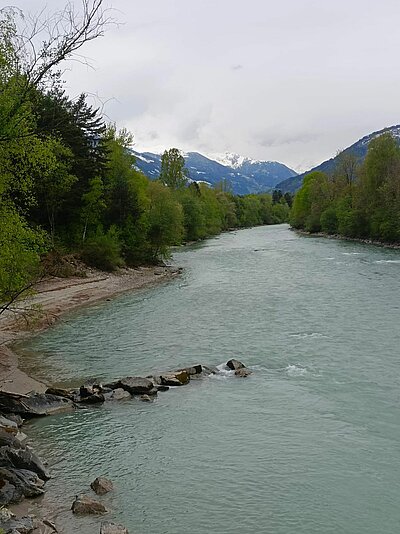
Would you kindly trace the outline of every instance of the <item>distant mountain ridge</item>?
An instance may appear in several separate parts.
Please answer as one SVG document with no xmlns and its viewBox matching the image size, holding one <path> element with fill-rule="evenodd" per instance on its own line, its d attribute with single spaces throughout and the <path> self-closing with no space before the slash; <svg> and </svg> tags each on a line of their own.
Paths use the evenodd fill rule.
<svg viewBox="0 0 400 534">
<path fill-rule="evenodd" d="M 337 156 L 336 156 L 305 172 L 284 180 L 275 185 L 276 189 L 280 189 L 283 193 L 287 192 L 294 193 L 301 188 L 304 178 L 308 174 L 315 171 L 323 172 L 328 174 L 334 170 L 337 160 Z M 400 125 L 395 125 L 372 133 L 365 136 L 349 147 L 344 150 L 345 153 L 352 153 L 361 161 L 365 158 L 370 141 L 376 137 L 385 133 L 389 132 L 396 138 L 398 143 L 400 144 Z"/>
<path fill-rule="evenodd" d="M 196 152 L 183 153 L 190 180 L 205 182 L 213 186 L 224 180 L 229 183 L 234 193 L 239 195 L 269 191 L 274 188 L 277 183 L 296 175 L 295 171 L 278 162 L 253 160 L 236 154 L 230 153 L 208 157 Z M 161 155 L 148 152 L 142 152 L 131 151 L 136 158 L 136 167 L 151 179 L 157 179 L 160 173 L 161 165 Z"/>
</svg>

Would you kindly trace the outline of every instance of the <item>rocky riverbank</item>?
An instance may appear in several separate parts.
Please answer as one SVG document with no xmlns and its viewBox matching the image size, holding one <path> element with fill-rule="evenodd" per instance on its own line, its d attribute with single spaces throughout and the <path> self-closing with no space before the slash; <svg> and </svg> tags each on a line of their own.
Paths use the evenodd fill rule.
<svg viewBox="0 0 400 534">
<path fill-rule="evenodd" d="M 44 518 L 39 506 L 32 515 L 32 507 L 23 504 L 33 502 L 45 492 L 45 483 L 51 476 L 44 464 L 29 445 L 28 438 L 21 429 L 24 421 L 93 405 L 135 399 L 142 402 L 153 402 L 160 392 L 168 391 L 170 387 L 186 386 L 193 380 L 200 380 L 222 371 L 217 368 L 199 364 L 176 370 L 139 377 L 123 377 L 104 384 L 91 382 L 72 389 L 62 390 L 40 382 L 27 375 L 18 368 L 18 358 L 12 349 L 12 343 L 46 329 L 59 320 L 63 314 L 78 307 L 96 302 L 102 299 L 108 299 L 122 292 L 143 288 L 179 275 L 181 269 L 158 267 L 124 271 L 119 275 L 91 272 L 87 278 L 47 280 L 38 285 L 34 296 L 20 304 L 18 312 L 5 314 L 0 319 L 0 480 L 0 532 L 13 533 L 49 534 L 57 531 L 52 516 Z M 229 360 L 223 370 L 239 377 L 246 377 L 252 373 L 238 360 Z M 128 532 L 123 527 L 102 521 L 99 532 L 106 533 Z M 83 496 L 87 500 L 97 503 L 91 497 Z M 86 508 L 97 510 L 96 506 Z"/>
<path fill-rule="evenodd" d="M 149 375 L 145 377 L 132 376 L 119 378 L 106 384 L 94 383 L 83 384 L 78 388 L 68 389 L 48 388 L 45 393 L 32 392 L 27 395 L 0 391 L 0 413 L 5 414 L 0 417 L 0 505 L 4 507 L 21 502 L 25 498 L 34 498 L 43 495 L 45 483 L 51 477 L 43 463 L 30 447 L 25 444 L 26 437 L 19 429 L 24 419 L 47 416 L 71 410 L 78 410 L 89 405 L 98 405 L 108 402 L 121 402 L 135 398 L 143 402 L 153 402 L 159 393 L 168 391 L 172 387 L 179 387 L 187 385 L 193 380 L 200 380 L 214 374 L 231 372 L 233 376 L 241 378 L 249 376 L 252 372 L 241 362 L 231 358 L 222 369 L 199 364 L 171 371 Z M 51 527 L 53 532 L 57 532 L 55 525 L 48 518 L 40 519 L 27 515 L 18 519 L 10 515 L 7 508 L 3 508 L 3 515 L 0 514 L 0 526 L 6 534 L 22 532 L 29 534 L 39 533 L 46 534 Z M 81 495 L 75 499 L 71 509 L 74 514 L 103 514 L 108 512 L 105 504 L 85 495 Z M 97 495 L 103 495 L 112 489 L 112 482 L 100 476 L 90 485 Z M 100 527 L 100 532 L 127 532 L 124 527 L 103 522 Z"/>
<path fill-rule="evenodd" d="M 13 343 L 46 329 L 59 321 L 64 314 L 74 309 L 100 301 L 109 299 L 121 293 L 144 288 L 170 279 L 180 274 L 181 269 L 159 266 L 133 269 L 124 269 L 115 274 L 111 274 L 90 270 L 86 277 L 68 278 L 53 278 L 43 281 L 36 286 L 34 295 L 18 303 L 18 309 L 0 314 L 0 506 L 17 503 L 25 497 L 36 497 L 44 494 L 44 483 L 49 476 L 42 463 L 27 443 L 27 437 L 21 430 L 23 419 L 40 416 L 71 408 L 75 403 L 59 396 L 53 396 L 45 393 L 49 386 L 24 373 L 18 366 L 18 356 L 12 349 Z M 17 533 L 22 532 L 48 533 L 57 531 L 51 521 L 46 518 L 42 521 L 26 515 L 30 511 L 28 507 L 19 505 L 12 510 L 25 516 L 21 523 L 7 508 L 1 508 L 0 521 L 0 531 Z"/>
</svg>

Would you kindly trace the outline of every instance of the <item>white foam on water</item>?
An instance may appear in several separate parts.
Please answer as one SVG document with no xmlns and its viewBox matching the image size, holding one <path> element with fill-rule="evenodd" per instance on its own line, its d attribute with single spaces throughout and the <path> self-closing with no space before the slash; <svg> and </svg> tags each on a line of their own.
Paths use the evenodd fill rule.
<svg viewBox="0 0 400 534">
<path fill-rule="evenodd" d="M 299 338 L 297 339 L 316 338 L 327 338 L 328 336 L 318 332 L 302 332 L 298 333 L 293 333 L 289 334 L 290 337 Z"/>
<path fill-rule="evenodd" d="M 285 369 L 286 373 L 290 376 L 294 377 L 303 376 L 307 373 L 307 369 L 293 364 L 289 364 Z"/>
<path fill-rule="evenodd" d="M 363 253 L 357 252 L 342 252 L 343 255 L 349 255 L 347 256 L 356 255 L 360 255 Z"/>
<path fill-rule="evenodd" d="M 373 263 L 382 264 L 386 263 L 393 264 L 400 264 L 400 260 L 377 260 Z"/>
<path fill-rule="evenodd" d="M 219 379 L 223 378 L 224 379 L 230 377 L 234 375 L 235 371 L 228 368 L 225 363 L 222 363 L 216 366 L 218 373 L 214 375 L 210 375 L 211 377 Z"/>
</svg>

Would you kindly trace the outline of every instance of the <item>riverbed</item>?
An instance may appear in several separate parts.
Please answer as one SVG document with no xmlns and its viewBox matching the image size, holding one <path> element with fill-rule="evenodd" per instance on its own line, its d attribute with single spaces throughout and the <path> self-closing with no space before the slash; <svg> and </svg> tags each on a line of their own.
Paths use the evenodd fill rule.
<svg viewBox="0 0 400 534">
<path fill-rule="evenodd" d="M 25 368 L 36 376 L 60 385 L 76 385 L 88 378 L 105 380 L 126 375 L 140 375 L 197 363 L 217 365 L 235 356 L 253 369 L 253 376 L 242 380 L 223 373 L 159 395 L 156 402 L 148 404 L 133 400 L 38 420 L 29 425 L 29 436 L 50 464 L 54 477 L 47 485 L 46 506 L 55 507 L 66 534 L 98 532 L 99 518 L 74 518 L 68 509 L 76 493 L 89 492 L 88 485 L 97 475 L 106 475 L 114 481 L 115 491 L 102 499 L 111 510 L 109 518 L 125 524 L 131 532 L 141 534 L 269 533 L 280 534 L 344 533 L 353 534 L 397 534 L 400 518 L 398 499 L 400 482 L 400 392 L 400 251 L 349 242 L 298 236 L 283 224 L 233 232 L 175 251 L 172 262 L 185 268 L 184 274 L 165 285 L 129 294 L 64 316 L 63 322 L 23 346 Z"/>
</svg>

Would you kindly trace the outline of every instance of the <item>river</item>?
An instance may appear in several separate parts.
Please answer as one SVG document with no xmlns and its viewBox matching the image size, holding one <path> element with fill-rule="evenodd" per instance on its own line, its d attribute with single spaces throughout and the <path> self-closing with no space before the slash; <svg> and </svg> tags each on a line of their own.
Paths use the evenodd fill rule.
<svg viewBox="0 0 400 534">
<path fill-rule="evenodd" d="M 28 433 L 43 456 L 49 461 L 54 477 L 47 485 L 46 501 L 58 510 L 58 519 L 67 533 L 98 533 L 100 518 L 72 516 L 69 508 L 76 493 L 89 492 L 88 485 L 99 474 L 112 478 L 116 490 L 102 499 L 111 510 L 107 518 L 125 524 L 133 534 L 246 534 L 255 533 L 292 534 L 398 534 L 400 526 L 400 354 L 400 252 L 351 242 L 297 236 L 284 224 L 229 233 L 174 252 L 173 262 L 185 268 L 183 276 L 161 286 L 131 294 L 70 314 L 63 323 L 33 339 L 25 349 L 27 370 L 35 368 L 36 374 L 59 384 L 74 385 L 91 376 L 106 379 L 128 375 L 141 375 L 195 363 L 220 364 L 235 356 L 253 369 L 253 375 L 245 380 L 222 374 L 159 394 L 158 400 L 150 404 L 131 400 L 30 422 Z"/>
</svg>

